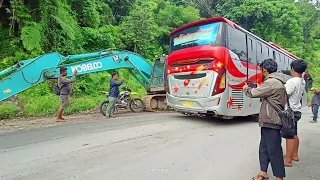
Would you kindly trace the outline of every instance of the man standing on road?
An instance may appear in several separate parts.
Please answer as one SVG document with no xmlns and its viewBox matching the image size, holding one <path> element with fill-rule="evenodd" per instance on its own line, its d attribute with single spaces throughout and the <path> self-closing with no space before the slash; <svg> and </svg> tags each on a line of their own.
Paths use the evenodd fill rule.
<svg viewBox="0 0 320 180">
<path fill-rule="evenodd" d="M 292 161 L 299 161 L 298 151 L 299 149 L 299 139 L 297 129 L 298 122 L 301 118 L 301 110 L 302 106 L 301 102 L 303 94 L 306 84 L 304 80 L 302 75 L 305 71 L 307 68 L 307 63 L 303 60 L 295 60 L 290 64 L 291 68 L 291 72 L 292 78 L 291 78 L 287 81 L 285 85 L 287 94 L 289 98 L 289 106 L 294 112 L 295 127 L 295 131 L 294 136 L 291 137 L 287 136 L 283 137 L 286 139 L 286 153 L 285 160 L 284 162 L 286 167 L 292 167 L 293 165 Z"/>
<path fill-rule="evenodd" d="M 310 89 L 312 90 L 312 91 L 314 95 L 313 94 L 311 105 L 313 116 L 313 121 L 309 121 L 312 123 L 317 123 L 318 113 L 320 102 L 320 92 L 316 89 L 314 87 Z"/>
<path fill-rule="evenodd" d="M 260 167 L 261 171 L 258 175 L 253 178 L 253 180 L 263 180 L 269 178 L 267 172 L 269 163 L 271 163 L 273 173 L 277 180 L 282 180 L 285 176 L 285 169 L 284 165 L 283 152 L 281 144 L 281 135 L 280 131 L 282 123 L 280 118 L 272 107 L 268 102 L 268 101 L 284 109 L 286 103 L 285 96 L 286 90 L 284 85 L 285 81 L 283 75 L 276 73 L 278 67 L 276 62 L 272 59 L 265 59 L 260 65 L 264 77 L 264 81 L 261 85 L 256 88 L 251 88 L 246 84 L 243 88 L 246 95 L 251 98 L 262 98 L 262 103 L 259 115 L 259 125 L 261 128 L 261 136 L 259 150 L 259 155 Z"/>
<path fill-rule="evenodd" d="M 70 79 L 68 79 L 66 78 L 67 74 L 67 68 L 63 67 L 61 67 L 60 70 L 60 76 L 58 79 L 58 86 L 60 89 L 60 103 L 61 105 L 58 111 L 57 120 L 55 121 L 60 122 L 64 122 L 65 120 L 62 116 L 64 110 L 68 107 L 69 103 L 69 97 L 72 92 L 72 88 L 71 84 L 76 81 L 76 77 L 79 71 L 75 70 L 72 78 Z"/>
<path fill-rule="evenodd" d="M 115 116 L 113 115 L 116 103 L 120 93 L 119 88 L 123 83 L 124 81 L 124 77 L 121 82 L 117 82 L 119 78 L 118 75 L 118 73 L 113 73 L 112 75 L 112 79 L 110 81 L 110 88 L 109 99 L 109 103 L 106 112 L 106 118 L 115 118 Z"/>
</svg>

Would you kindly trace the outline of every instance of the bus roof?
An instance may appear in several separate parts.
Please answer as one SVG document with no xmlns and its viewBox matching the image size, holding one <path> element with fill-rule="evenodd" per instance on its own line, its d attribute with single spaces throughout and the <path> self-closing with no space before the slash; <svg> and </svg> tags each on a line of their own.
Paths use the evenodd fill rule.
<svg viewBox="0 0 320 180">
<path fill-rule="evenodd" d="M 300 58 L 289 52 L 278 45 L 272 42 L 269 42 L 269 44 L 277 49 L 284 51 L 286 53 L 293 58 L 297 60 L 300 59 Z"/>
<path fill-rule="evenodd" d="M 210 18 L 198 21 L 188 24 L 187 24 L 176 29 L 171 32 L 169 36 L 171 36 L 177 32 L 193 27 L 205 24 L 217 22 L 224 22 L 230 25 L 230 26 L 235 28 L 238 25 L 236 24 L 228 19 L 227 19 L 223 17 L 216 17 L 214 18 Z"/>
<path fill-rule="evenodd" d="M 267 43 L 266 41 L 250 32 L 247 30 L 246 30 L 240 26 L 228 19 L 223 17 L 213 17 L 215 18 L 210 18 L 202 20 L 187 24 L 176 29 L 171 32 L 169 36 L 170 37 L 174 34 L 180 31 L 182 31 L 186 29 L 201 25 L 217 22 L 224 22 L 231 26 L 231 27 L 239 29 L 253 36 L 259 40 L 265 43 L 270 45 L 272 47 L 279 50 L 279 51 L 289 55 L 290 56 L 295 59 L 300 59 L 300 58 L 282 48 L 278 45 L 272 42 Z"/>
</svg>

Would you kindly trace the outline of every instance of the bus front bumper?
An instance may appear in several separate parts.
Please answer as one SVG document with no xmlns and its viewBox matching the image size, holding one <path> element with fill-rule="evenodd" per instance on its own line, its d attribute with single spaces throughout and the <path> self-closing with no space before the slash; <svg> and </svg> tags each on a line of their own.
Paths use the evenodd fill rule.
<svg viewBox="0 0 320 180">
<path fill-rule="evenodd" d="M 215 97 L 215 96 L 203 98 L 191 99 L 193 98 L 186 98 L 176 97 L 169 94 L 167 94 L 167 100 L 168 106 L 179 112 L 188 113 L 216 113 L 219 103 L 219 98 L 221 97 Z"/>
</svg>

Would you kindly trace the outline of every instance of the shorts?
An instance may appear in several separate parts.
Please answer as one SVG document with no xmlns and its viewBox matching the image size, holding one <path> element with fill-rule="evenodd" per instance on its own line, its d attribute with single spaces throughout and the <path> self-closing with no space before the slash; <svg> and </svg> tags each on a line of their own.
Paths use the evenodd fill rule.
<svg viewBox="0 0 320 180">
<path fill-rule="evenodd" d="M 298 122 L 301 118 L 301 112 L 296 111 L 295 113 L 294 111 L 294 117 L 295 125 L 294 129 L 295 128 L 294 136 L 287 136 L 282 138 L 289 139 L 293 139 L 295 138 L 293 137 L 298 135 L 298 130 L 297 132 L 298 128 L 297 129 L 298 125 Z"/>
<path fill-rule="evenodd" d="M 60 95 L 60 101 L 61 107 L 62 109 L 66 109 L 69 105 L 69 95 Z"/>
</svg>

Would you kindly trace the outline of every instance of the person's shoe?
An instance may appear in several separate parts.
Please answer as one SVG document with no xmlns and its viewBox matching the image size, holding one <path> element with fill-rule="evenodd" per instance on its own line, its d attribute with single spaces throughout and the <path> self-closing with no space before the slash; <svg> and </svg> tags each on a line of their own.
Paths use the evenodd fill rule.
<svg viewBox="0 0 320 180">
<path fill-rule="evenodd" d="M 315 120 L 311 121 L 309 122 L 311 123 L 317 123 L 317 121 L 313 121 Z"/>
<path fill-rule="evenodd" d="M 252 178 L 252 180 L 268 180 L 269 178 L 269 177 L 258 174 L 258 175 Z"/>
<path fill-rule="evenodd" d="M 111 116 L 109 117 L 111 118 L 117 118 L 117 116 L 113 116 L 115 115 Z"/>
</svg>

